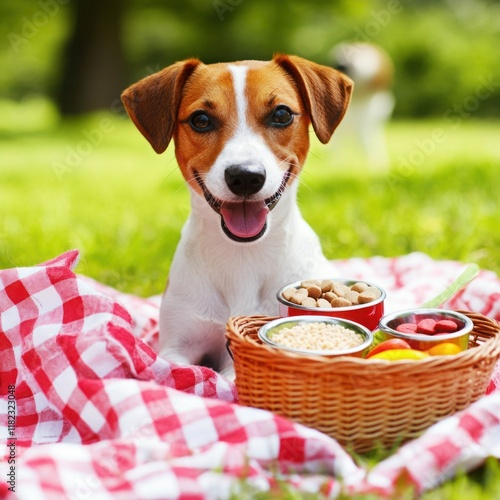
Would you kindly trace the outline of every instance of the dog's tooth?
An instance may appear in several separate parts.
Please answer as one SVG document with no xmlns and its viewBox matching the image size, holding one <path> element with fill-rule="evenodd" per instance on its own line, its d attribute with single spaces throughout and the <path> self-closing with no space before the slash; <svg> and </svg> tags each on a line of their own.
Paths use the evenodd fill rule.
<svg viewBox="0 0 500 500">
<path fill-rule="evenodd" d="M 271 210 L 275 207 L 279 200 L 279 196 L 277 199 L 275 199 L 268 204 L 267 203 L 267 207 L 270 211 Z"/>
</svg>

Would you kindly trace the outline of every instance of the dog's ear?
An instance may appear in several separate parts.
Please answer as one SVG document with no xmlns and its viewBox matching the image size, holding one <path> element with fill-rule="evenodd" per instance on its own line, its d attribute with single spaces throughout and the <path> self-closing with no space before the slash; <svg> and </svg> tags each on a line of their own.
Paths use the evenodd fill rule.
<svg viewBox="0 0 500 500">
<path fill-rule="evenodd" d="M 184 85 L 189 77 L 201 62 L 196 59 L 190 59 L 172 65 L 155 74 L 149 76 L 130 86 L 122 93 L 121 98 L 130 117 L 136 126 L 158 154 L 165 151 L 172 137 L 176 124 L 178 111 Z"/>
<path fill-rule="evenodd" d="M 353 82 L 342 73 L 332 68 L 314 63 L 300 57 L 278 54 L 272 59 L 292 77 L 296 84 L 312 123 L 314 131 L 321 142 L 325 144 L 329 141 L 334 131 L 341 121 L 347 109 L 353 88 Z"/>
</svg>

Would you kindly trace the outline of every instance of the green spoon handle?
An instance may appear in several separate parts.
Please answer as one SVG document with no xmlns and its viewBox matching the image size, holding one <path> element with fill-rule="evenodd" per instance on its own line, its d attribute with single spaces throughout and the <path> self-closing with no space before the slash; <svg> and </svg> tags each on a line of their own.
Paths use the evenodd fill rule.
<svg viewBox="0 0 500 500">
<path fill-rule="evenodd" d="M 422 308 L 437 308 L 453 297 L 457 293 L 461 290 L 479 274 L 479 267 L 476 263 L 471 263 L 466 266 L 464 271 L 449 285 L 440 293 L 420 306 Z M 371 348 L 375 347 L 379 343 L 384 340 L 384 336 L 381 330 L 376 330 L 374 333 L 374 339 Z"/>
<path fill-rule="evenodd" d="M 440 306 L 450 299 L 474 279 L 479 273 L 479 267 L 476 263 L 471 263 L 466 266 L 464 271 L 449 285 L 440 293 L 433 298 L 425 302 L 421 307 L 424 308 L 434 308 Z"/>
</svg>

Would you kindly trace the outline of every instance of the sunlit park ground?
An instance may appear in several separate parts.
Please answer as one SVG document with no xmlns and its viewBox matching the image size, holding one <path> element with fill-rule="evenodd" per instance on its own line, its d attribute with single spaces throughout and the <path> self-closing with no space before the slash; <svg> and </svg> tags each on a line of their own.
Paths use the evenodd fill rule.
<svg viewBox="0 0 500 500">
<path fill-rule="evenodd" d="M 72 248 L 82 251 L 79 271 L 125 291 L 146 295 L 161 292 L 182 225 L 190 210 L 188 193 L 176 164 L 172 147 L 163 155 L 156 154 L 123 113 L 113 112 L 94 114 L 77 120 L 60 122 L 48 103 L 38 102 L 26 107 L 3 104 L 0 114 L 0 157 L 2 173 L 0 187 L 0 264 L 2 268 L 39 263 Z M 391 159 L 390 169 L 370 168 L 354 143 L 342 150 L 315 141 L 301 177 L 300 203 L 303 214 L 320 236 L 327 256 L 333 259 L 372 255 L 393 256 L 415 251 L 426 252 L 434 258 L 476 262 L 483 268 L 500 272 L 500 244 L 498 187 L 500 183 L 500 122 L 488 121 L 434 119 L 422 121 L 393 121 L 386 130 Z"/>
<path fill-rule="evenodd" d="M 0 104 L 0 268 L 31 265 L 47 260 L 69 249 L 78 248 L 82 258 L 76 270 L 124 291 L 146 296 L 162 292 L 182 225 L 189 212 L 188 192 L 176 165 L 172 146 L 165 155 L 157 156 L 123 113 L 108 111 L 69 121 L 60 121 L 53 109 L 45 100 L 24 105 Z M 301 179 L 300 202 L 303 214 L 320 236 L 327 256 L 333 259 L 355 256 L 393 256 L 415 251 L 425 252 L 435 258 L 477 262 L 481 267 L 500 273 L 500 245 L 498 187 L 500 183 L 500 122 L 456 118 L 419 121 L 393 121 L 386 130 L 391 162 L 389 169 L 370 168 L 356 146 L 340 149 L 321 145 L 315 140 Z M 494 459 L 470 475 L 460 475 L 440 488 L 425 495 L 426 499 L 492 499 L 500 490 L 500 467 Z"/>
</svg>

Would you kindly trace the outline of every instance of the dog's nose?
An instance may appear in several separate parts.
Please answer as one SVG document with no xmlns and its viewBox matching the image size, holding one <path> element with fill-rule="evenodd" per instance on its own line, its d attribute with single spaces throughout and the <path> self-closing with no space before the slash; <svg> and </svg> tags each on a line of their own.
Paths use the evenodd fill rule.
<svg viewBox="0 0 500 500">
<path fill-rule="evenodd" d="M 262 166 L 244 165 L 235 164 L 226 168 L 225 173 L 225 180 L 228 187 L 233 193 L 239 196 L 249 196 L 258 192 L 264 185 L 266 178 L 266 171 Z"/>
</svg>

